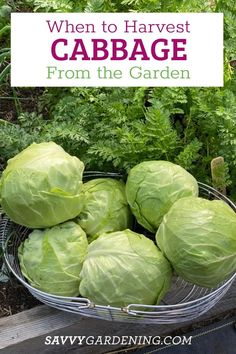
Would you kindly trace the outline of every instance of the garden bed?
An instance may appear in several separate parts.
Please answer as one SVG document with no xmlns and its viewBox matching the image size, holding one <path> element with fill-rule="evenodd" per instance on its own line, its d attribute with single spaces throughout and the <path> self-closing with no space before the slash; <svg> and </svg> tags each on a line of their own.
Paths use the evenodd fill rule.
<svg viewBox="0 0 236 354">
<path fill-rule="evenodd" d="M 39 305 L 39 301 L 34 298 L 21 284 L 14 280 L 8 280 L 10 281 L 0 283 L 0 317 L 8 316 L 16 314 L 22 311 L 28 310 L 37 305 Z"/>
</svg>

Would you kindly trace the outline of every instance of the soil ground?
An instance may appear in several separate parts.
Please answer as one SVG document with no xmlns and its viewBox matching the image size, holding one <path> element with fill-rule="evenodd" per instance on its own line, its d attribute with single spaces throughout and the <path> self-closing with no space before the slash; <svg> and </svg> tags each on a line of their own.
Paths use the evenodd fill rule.
<svg viewBox="0 0 236 354">
<path fill-rule="evenodd" d="M 12 279 L 5 283 L 0 283 L 0 318 L 5 316 L 9 316 L 28 309 L 40 304 L 40 302 L 33 297 L 29 292 L 29 291 L 16 281 L 17 280 Z"/>
</svg>

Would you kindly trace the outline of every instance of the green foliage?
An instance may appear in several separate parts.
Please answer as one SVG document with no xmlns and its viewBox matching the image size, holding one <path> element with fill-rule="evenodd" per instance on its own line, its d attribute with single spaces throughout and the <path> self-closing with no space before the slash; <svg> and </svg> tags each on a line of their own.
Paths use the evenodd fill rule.
<svg viewBox="0 0 236 354">
<path fill-rule="evenodd" d="M 9 24 L 11 10 L 12 10 L 10 6 L 4 1 L 1 0 L 0 3 L 0 24 L 1 36 L 3 33 L 2 29 Z M 5 31 L 7 31 L 6 28 Z"/>
<path fill-rule="evenodd" d="M 185 147 L 179 154 L 175 160 L 176 163 L 180 165 L 184 168 L 188 170 L 191 170 L 193 166 L 193 162 L 198 161 L 200 157 L 199 151 L 201 148 L 203 144 L 196 138 L 195 138 L 188 144 Z"/>
<path fill-rule="evenodd" d="M 0 55 L 0 86 L 4 81 L 5 79 L 8 75 L 10 71 L 9 56 L 10 58 L 10 48 L 9 50 L 10 44 L 10 14 L 12 10 L 12 8 L 4 1 L 0 1 L 0 40 L 1 44 Z"/>
<path fill-rule="evenodd" d="M 92 13 L 93 12 L 102 12 L 104 9 L 104 5 L 105 1 L 103 0 L 89 0 L 85 8 L 84 12 Z"/>
<path fill-rule="evenodd" d="M 57 0 L 25 0 L 14 2 L 9 2 L 13 11 L 92 12 L 224 12 L 225 66 L 225 88 L 79 88 L 46 88 L 35 106 L 35 113 L 28 113 L 26 108 L 23 114 L 17 103 L 18 118 L 15 122 L 0 121 L 0 164 L 5 165 L 7 159 L 13 156 L 34 141 L 39 142 L 52 140 L 61 145 L 69 152 L 79 156 L 86 164 L 86 169 L 115 170 L 126 171 L 139 162 L 152 159 L 165 159 L 179 164 L 195 175 L 197 179 L 211 184 L 210 163 L 212 158 L 222 155 L 226 161 L 225 182 L 229 187 L 230 194 L 236 196 L 236 187 L 233 182 L 236 178 L 236 80 L 231 61 L 236 59 L 236 4 L 234 0 L 173 0 L 169 1 L 159 0 L 146 1 L 142 0 L 88 0 L 75 1 Z M 0 66 L 3 71 L 0 75 L 0 82 L 9 77 L 9 15 L 10 9 L 5 1 L 0 0 L 0 37 L 2 27 L 3 48 L 0 53 Z M 14 103 L 18 99 L 15 92 Z"/>
<path fill-rule="evenodd" d="M 37 134 L 28 132 L 18 124 L 13 124 L 6 121 L 0 120 L 0 162 L 1 166 L 6 164 L 6 160 L 12 157 L 19 152 L 28 145 L 34 141 L 37 141 Z"/>
<path fill-rule="evenodd" d="M 112 138 L 106 139 L 102 129 L 99 130 L 99 139 L 94 145 L 89 148 L 88 153 L 89 155 L 94 154 L 98 155 L 103 160 L 111 160 L 116 168 L 123 168 L 127 170 L 139 162 L 149 159 L 170 159 L 175 153 L 176 147 L 177 149 L 178 139 L 176 133 L 171 126 L 168 112 L 155 105 L 146 110 L 143 119 L 133 122 L 129 115 L 123 116 L 124 120 L 124 124 L 122 126 L 114 127 L 112 131 Z M 115 110 L 112 112 L 119 114 L 120 112 Z M 109 129 L 107 126 L 106 133 Z"/>
<path fill-rule="evenodd" d="M 236 33 L 235 29 L 236 19 L 236 4 L 235 0 L 218 0 L 217 3 L 216 8 L 216 12 L 223 12 L 224 14 L 224 23 L 225 21 L 224 30 L 224 43 L 226 54 L 229 59 L 236 59 Z"/>
<path fill-rule="evenodd" d="M 71 12 L 73 8 L 73 1 L 59 0 L 28 0 L 28 3 L 34 7 L 34 11 L 36 11 L 40 10 L 40 12 Z"/>
<path fill-rule="evenodd" d="M 32 142 L 53 141 L 61 145 L 70 153 L 79 156 L 85 163 L 87 169 L 127 171 L 134 165 L 142 161 L 156 159 L 168 160 L 179 164 L 194 174 L 196 178 L 204 182 L 211 183 L 210 172 L 210 162 L 212 158 L 222 155 L 226 161 L 227 167 L 225 180 L 229 186 L 236 174 L 236 98 L 233 84 L 224 88 L 80 88 L 65 89 L 61 95 L 59 89 L 47 89 L 41 97 L 39 107 L 51 106 L 47 116 L 31 113 L 22 113 L 15 124 L 1 121 L 0 142 L 0 151 L 3 163 Z M 235 194 L 233 182 L 229 189 Z"/>
<path fill-rule="evenodd" d="M 197 137 L 201 134 L 206 142 L 208 153 L 209 155 L 222 154 L 230 165 L 235 166 L 236 164 L 236 122 L 235 118 L 236 114 L 236 97 L 230 89 L 225 87 L 224 89 L 217 88 L 211 89 L 210 88 L 204 89 L 191 89 L 192 97 L 192 102 L 193 102 L 189 119 L 189 123 L 190 129 L 197 129 L 194 127 L 198 126 Z"/>
<path fill-rule="evenodd" d="M 34 113 L 23 113 L 18 118 L 17 124 L 7 123 L 0 122 L 1 126 L 0 135 L 1 142 L 0 143 L 0 152 L 2 163 L 19 152 L 33 142 L 54 141 L 64 147 L 68 151 L 74 152 L 80 150 L 81 145 L 88 143 L 87 136 L 87 132 L 82 129 L 79 123 L 76 125 L 71 121 L 61 121 L 60 119 L 50 120 L 45 120 L 40 114 L 39 116 Z"/>
<path fill-rule="evenodd" d="M 104 0 L 90 0 L 86 1 L 84 0 L 80 1 L 54 0 L 28 0 L 28 3 L 33 7 L 34 11 L 45 12 L 101 12 L 105 12 L 126 11 L 125 6 L 121 6 L 120 1 L 114 0 L 116 1 Z"/>
</svg>

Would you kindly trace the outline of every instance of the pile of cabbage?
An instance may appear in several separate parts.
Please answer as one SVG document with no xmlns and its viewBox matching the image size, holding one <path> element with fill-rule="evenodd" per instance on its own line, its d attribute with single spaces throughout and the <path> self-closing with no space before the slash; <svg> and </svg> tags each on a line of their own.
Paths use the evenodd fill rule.
<svg viewBox="0 0 236 354">
<path fill-rule="evenodd" d="M 20 244 L 18 255 L 22 273 L 31 285 L 47 293 L 63 296 L 84 296 L 96 304 L 124 307 L 130 304 L 141 304 L 154 305 L 160 303 L 170 288 L 173 274 L 177 274 L 190 283 L 209 288 L 216 287 L 236 270 L 236 213 L 223 201 L 211 201 L 198 197 L 198 184 L 194 177 L 178 165 L 165 161 L 148 161 L 142 162 L 131 169 L 126 181 L 115 178 L 99 178 L 83 181 L 84 164 L 77 157 L 71 156 L 55 143 L 32 144 L 9 161 L 0 181 L 0 204 L 11 220 L 30 229 L 29 237 Z"/>
</svg>

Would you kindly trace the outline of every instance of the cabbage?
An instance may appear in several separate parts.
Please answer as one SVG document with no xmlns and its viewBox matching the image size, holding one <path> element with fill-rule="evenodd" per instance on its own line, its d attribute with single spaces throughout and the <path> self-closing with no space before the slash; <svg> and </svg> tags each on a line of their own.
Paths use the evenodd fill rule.
<svg viewBox="0 0 236 354">
<path fill-rule="evenodd" d="M 102 305 L 109 305 L 117 307 L 121 307 L 126 306 L 131 303 L 150 304 L 156 304 L 162 299 L 169 288 L 172 274 L 171 267 L 168 262 L 152 241 L 144 236 L 128 230 L 107 234 L 103 234 L 89 245 L 87 255 L 83 264 L 81 273 L 80 294 L 97 304 Z"/>
<path fill-rule="evenodd" d="M 98 178 L 100 179 L 95 179 L 88 182 L 83 185 L 84 199 L 84 206 L 77 220 L 79 224 L 85 231 L 90 241 L 97 238 L 101 233 L 119 231 L 123 230 L 129 227 L 131 222 L 131 213 L 126 199 L 125 190 L 125 186 L 123 182 L 109 178 Z"/>
<path fill-rule="evenodd" d="M 75 217 L 80 213 L 82 206 L 81 196 L 82 182 L 82 174 L 84 169 L 84 165 L 78 158 L 70 156 L 59 146 L 51 141 L 47 143 L 33 144 L 8 161 L 8 165 L 3 173 L 1 181 L 1 200 L 2 208 L 13 221 L 19 224 L 32 228 L 40 228 L 52 226 Z"/>
<path fill-rule="evenodd" d="M 163 217 L 168 211 L 172 204 L 177 200 L 183 197 L 198 195 L 198 187 L 197 182 L 194 177 L 181 167 L 170 162 L 164 161 L 147 161 L 139 164 L 132 168 L 129 173 L 126 185 L 126 191 L 127 199 L 132 211 L 138 222 L 140 224 L 148 230 L 155 233 L 161 222 Z"/>
<path fill-rule="evenodd" d="M 18 250 L 18 254 L 22 273 L 29 281 L 31 285 L 45 292 L 56 295 L 67 296 L 77 296 L 79 293 L 79 287 L 80 279 L 79 275 L 82 267 L 82 263 L 86 255 L 88 243 L 85 233 L 76 223 L 70 221 L 44 230 L 34 230 L 24 242 L 20 246 Z"/>
<path fill-rule="evenodd" d="M 214 287 L 230 276 L 230 274 L 236 270 L 236 214 L 227 204 L 222 201 L 211 201 L 200 198 L 188 197 L 180 200 L 175 203 L 164 218 L 156 235 L 156 240 L 158 245 L 164 253 L 171 263 L 176 272 L 187 281 L 205 287 Z"/>
</svg>

